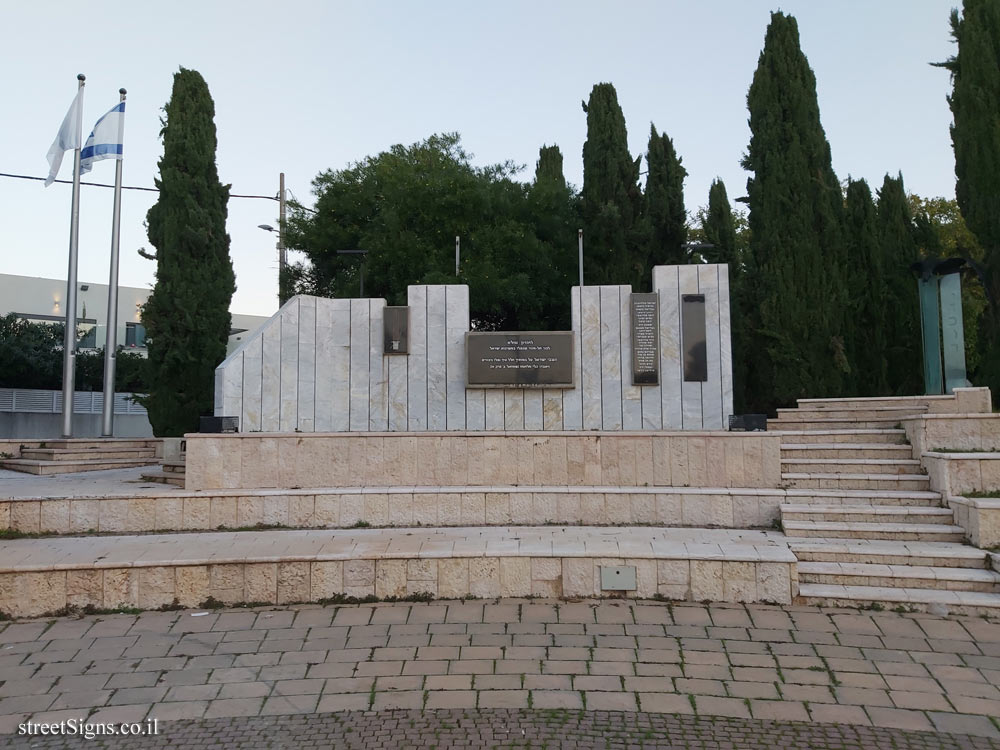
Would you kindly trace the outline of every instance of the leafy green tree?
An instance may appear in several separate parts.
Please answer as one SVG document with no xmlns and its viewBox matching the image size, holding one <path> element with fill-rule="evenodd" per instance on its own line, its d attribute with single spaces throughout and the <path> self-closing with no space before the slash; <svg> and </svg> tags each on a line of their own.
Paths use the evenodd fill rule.
<svg viewBox="0 0 1000 750">
<path fill-rule="evenodd" d="M 672 140 L 664 133 L 657 133 L 655 125 L 651 125 L 647 154 L 648 172 L 642 203 L 644 230 L 647 234 L 647 246 L 643 265 L 644 271 L 648 275 L 653 265 L 682 264 L 687 262 L 687 216 L 684 205 L 683 182 L 687 173 L 676 153 Z"/>
<path fill-rule="evenodd" d="M 845 197 L 844 240 L 848 260 L 849 284 L 849 308 L 856 317 L 856 335 L 849 352 L 852 362 L 857 396 L 888 395 L 886 318 L 889 313 L 886 303 L 888 287 L 878 235 L 876 208 L 871 191 L 866 181 L 849 179 Z"/>
<path fill-rule="evenodd" d="M 213 413 L 214 368 L 224 359 L 230 326 L 229 306 L 235 289 L 235 278 L 229 254 L 230 239 L 225 229 L 229 188 L 219 181 L 216 164 L 216 130 L 214 122 L 214 104 L 205 81 L 197 71 L 182 68 L 174 76 L 172 95 L 166 106 L 162 132 L 165 153 L 159 162 L 160 176 L 155 182 L 160 196 L 147 215 L 148 236 L 157 253 L 156 283 L 143 309 L 142 318 L 146 328 L 149 359 L 149 394 L 144 400 L 154 432 L 158 436 L 178 435 L 197 429 L 199 416 Z"/>
<path fill-rule="evenodd" d="M 606 284 L 632 284 L 635 291 L 649 286 L 649 272 L 641 248 L 641 233 L 639 224 L 642 196 L 638 183 L 641 157 L 633 159 L 629 153 L 625 120 L 614 85 L 600 82 L 593 87 L 588 102 L 581 104 L 587 116 L 587 137 L 583 149 L 583 186 L 581 196 L 585 248 L 584 257 L 585 283 L 589 285 Z"/>
<path fill-rule="evenodd" d="M 293 268 L 296 291 L 324 296 L 355 297 L 359 294 L 358 272 L 364 262 L 365 296 L 384 297 L 392 304 L 405 304 L 408 284 L 467 283 L 470 288 L 471 317 L 478 329 L 530 330 L 561 325 L 569 316 L 569 287 L 564 268 L 575 254 L 575 232 L 570 190 L 557 172 L 558 150 L 540 154 L 539 178 L 532 187 L 513 180 L 518 168 L 509 162 L 480 168 L 473 166 L 457 134 L 443 134 L 406 147 L 398 145 L 341 170 L 322 172 L 314 181 L 316 214 L 294 207 L 288 223 L 287 245 L 304 252 L 308 261 Z M 461 269 L 455 276 L 454 236 L 461 236 Z M 364 250 L 365 256 L 337 254 L 350 249 Z"/>
<path fill-rule="evenodd" d="M 910 395 L 924 392 L 922 371 L 922 346 L 920 328 L 919 297 L 914 274 L 910 270 L 910 265 L 919 260 L 912 216 L 901 176 L 894 178 L 886 175 L 878 195 L 877 214 L 877 238 L 881 256 L 881 271 L 885 279 L 884 317 L 885 323 L 884 330 L 887 359 L 887 379 L 889 392 L 893 394 Z"/>
<path fill-rule="evenodd" d="M 747 184 L 754 274 L 749 278 L 755 320 L 749 321 L 752 331 L 751 360 L 748 364 L 760 408 L 791 404 L 798 397 L 840 396 L 846 390 L 851 367 L 846 355 L 847 319 L 841 224 L 843 207 L 840 186 L 832 168 L 830 148 L 820 121 L 815 76 L 800 48 L 797 24 L 793 17 L 773 12 L 747 99 L 751 139 L 742 165 L 753 173 Z"/>
</svg>

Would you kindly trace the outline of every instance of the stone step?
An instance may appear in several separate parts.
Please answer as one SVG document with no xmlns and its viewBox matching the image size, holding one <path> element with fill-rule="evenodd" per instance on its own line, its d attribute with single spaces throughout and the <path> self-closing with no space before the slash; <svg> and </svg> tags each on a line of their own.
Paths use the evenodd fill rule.
<svg viewBox="0 0 1000 750">
<path fill-rule="evenodd" d="M 785 486 L 800 489 L 806 488 L 829 489 L 862 489 L 881 490 L 885 489 L 906 490 L 927 490 L 929 486 L 929 477 L 921 474 L 866 474 L 808 473 L 782 472 L 782 482 Z"/>
<path fill-rule="evenodd" d="M 920 541 L 933 542 L 962 542 L 966 535 L 962 527 L 946 524 L 866 522 L 808 521 L 782 521 L 782 526 L 787 537 L 804 538 L 812 537 L 871 540 Z"/>
<path fill-rule="evenodd" d="M 785 491 L 786 502 L 790 504 L 851 505 L 912 506 L 941 506 L 942 499 L 940 493 L 932 491 L 863 490 L 841 489 L 830 490 L 822 489 L 789 489 Z"/>
<path fill-rule="evenodd" d="M 649 528 L 535 527 L 423 529 L 422 528 L 233 532 L 67 537 L 9 540 L 0 547 L 0 610 L 12 616 L 39 616 L 69 605 L 113 608 L 128 606 L 150 609 L 176 602 L 183 606 L 196 606 L 210 598 L 229 604 L 254 602 L 283 603 L 318 601 L 340 595 L 387 598 L 427 593 L 440 598 L 625 595 L 703 601 L 791 603 L 795 558 L 776 532 L 688 530 Z M 619 574 L 607 571 L 618 584 L 602 585 L 603 566 L 625 566 Z"/>
<path fill-rule="evenodd" d="M 161 465 L 164 472 L 181 475 L 185 475 L 185 463 L 182 459 L 181 461 L 162 461 Z"/>
<path fill-rule="evenodd" d="M 903 429 L 843 429 L 807 430 L 800 428 L 780 430 L 783 449 L 792 444 L 867 443 L 906 444 L 906 435 Z"/>
<path fill-rule="evenodd" d="M 984 551 L 965 544 L 953 543 L 897 541 L 889 540 L 855 540 L 820 538 L 805 539 L 788 539 L 789 547 L 800 562 L 825 562 L 862 563 L 909 566 L 949 567 L 987 569 L 988 554 Z"/>
<path fill-rule="evenodd" d="M 912 447 L 907 444 L 875 443 L 786 443 L 781 446 L 781 459 L 812 458 L 892 459 L 897 458 L 908 459 L 912 458 Z"/>
<path fill-rule="evenodd" d="M 134 496 L 91 497 L 79 496 L 0 498 L 0 526 L 24 533 L 69 534 L 92 530 L 110 533 L 250 528 L 260 525 L 300 528 L 403 527 L 489 526 L 559 524 L 605 526 L 624 525 L 705 528 L 771 528 L 779 519 L 779 505 L 789 497 L 785 490 L 705 488 L 537 487 L 492 486 L 486 487 L 377 487 L 194 491 L 149 494 L 137 489 Z M 849 492 L 815 491 L 818 497 L 831 498 L 827 502 L 860 502 Z M 160 474 L 186 482 L 185 476 L 163 472 L 153 465 L 146 474 L 154 481 L 164 481 Z"/>
<path fill-rule="evenodd" d="M 108 448 L 85 450 L 45 448 L 22 449 L 19 458 L 26 459 L 67 462 L 82 460 L 135 458 L 155 458 L 155 449 L 146 447 L 140 448 Z"/>
<path fill-rule="evenodd" d="M 871 406 L 862 408 L 823 408 L 819 409 L 809 408 L 785 409 L 776 409 L 778 421 L 819 421 L 832 419 L 859 420 L 879 420 L 893 418 L 900 419 L 910 416 L 925 414 L 928 410 L 926 406 Z"/>
<path fill-rule="evenodd" d="M 885 522 L 895 524 L 928 524 L 943 523 L 950 524 L 953 520 L 953 513 L 951 509 L 938 507 L 913 507 L 870 505 L 859 505 L 783 504 L 781 508 L 782 521 L 828 521 L 850 523 L 874 523 Z"/>
<path fill-rule="evenodd" d="M 970 568 L 892 565 L 861 563 L 815 562 L 798 562 L 799 583 L 812 583 L 855 586 L 888 587 L 961 591 L 977 591 L 989 593 L 1000 593 L 1000 574 L 990 570 Z"/>
<path fill-rule="evenodd" d="M 801 583 L 796 601 L 804 605 L 872 607 L 912 609 L 918 611 L 939 611 L 942 607 L 952 613 L 976 615 L 1000 615 L 1000 594 L 992 593 L 909 588 L 853 586 Z"/>
<path fill-rule="evenodd" d="M 954 402 L 955 398 L 951 395 L 921 395 L 917 396 L 887 396 L 865 397 L 827 398 L 816 399 L 812 398 L 797 399 L 798 408 L 814 409 L 836 409 L 886 407 L 904 407 L 923 406 L 929 408 L 935 404 Z"/>
<path fill-rule="evenodd" d="M 0 460 L 0 468 L 38 475 L 49 475 L 138 467 L 154 464 L 156 459 L 148 458 L 124 458 L 106 459 L 102 458 L 84 459 L 78 459 L 70 461 L 52 461 L 32 459 L 8 459 Z"/>
<path fill-rule="evenodd" d="M 809 473 L 868 474 L 922 474 L 921 461 L 910 458 L 825 458 L 804 457 L 806 458 L 781 458 L 782 472 Z"/>
<path fill-rule="evenodd" d="M 51 439 L 43 441 L 39 447 L 43 448 L 73 450 L 77 451 L 84 450 L 96 450 L 130 448 L 157 448 L 162 441 L 154 438 L 71 438 L 69 439 Z"/>
<path fill-rule="evenodd" d="M 806 430 L 815 431 L 825 431 L 839 429 L 900 429 L 899 425 L 903 417 L 894 416 L 886 417 L 870 417 L 859 419 L 852 418 L 820 417 L 808 420 L 769 419 L 767 425 L 768 431 Z"/>
<path fill-rule="evenodd" d="M 151 482 L 162 484 L 168 484 L 183 488 L 185 485 L 185 479 L 183 473 L 177 473 L 166 471 L 152 471 L 141 475 L 142 481 Z"/>
</svg>

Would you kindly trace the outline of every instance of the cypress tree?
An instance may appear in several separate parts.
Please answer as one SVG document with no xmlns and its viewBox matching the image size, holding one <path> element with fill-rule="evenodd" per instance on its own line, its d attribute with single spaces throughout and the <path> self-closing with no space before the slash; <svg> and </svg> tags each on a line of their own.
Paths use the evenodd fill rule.
<svg viewBox="0 0 1000 750">
<path fill-rule="evenodd" d="M 941 65 L 952 73 L 953 90 L 948 99 L 954 118 L 951 134 L 955 156 L 956 196 L 963 217 L 984 250 L 985 282 L 988 307 L 980 320 L 981 358 L 977 379 L 981 384 L 990 386 L 995 399 L 1000 398 L 1000 116 L 1000 4 L 995 0 L 964 0 L 962 16 L 954 9 L 951 16 L 952 35 L 958 47 L 957 54 Z"/>
<path fill-rule="evenodd" d="M 754 395 L 763 406 L 789 405 L 797 398 L 842 395 L 850 368 L 845 349 L 846 317 L 841 234 L 842 194 L 832 166 L 830 148 L 820 122 L 815 76 L 801 50 L 796 19 L 776 11 L 772 16 L 747 99 L 751 139 L 742 165 L 754 173 L 747 182 L 752 255 L 755 261 L 753 296 L 760 313 L 755 325 L 752 367 L 766 392 Z"/>
<path fill-rule="evenodd" d="M 217 142 L 214 120 L 214 104 L 205 81 L 197 71 L 182 68 L 175 75 L 171 97 L 166 106 L 161 134 L 165 150 L 159 163 L 160 177 L 155 181 L 160 197 L 147 214 L 148 238 L 157 251 L 156 283 L 142 313 L 147 332 L 149 393 L 145 403 L 155 435 L 176 436 L 197 429 L 199 416 L 213 413 L 214 369 L 224 359 L 230 327 L 229 305 L 235 289 L 235 278 L 229 254 L 230 239 L 225 228 L 229 187 L 219 182 L 215 158 Z"/>
<path fill-rule="evenodd" d="M 733 362 L 734 408 L 735 413 L 745 412 L 748 401 L 746 394 L 749 374 L 747 366 L 748 356 L 747 302 L 745 292 L 746 266 L 738 245 L 735 220 L 724 183 L 720 178 L 711 183 L 707 210 L 702 215 L 702 227 L 706 242 L 715 247 L 707 248 L 699 252 L 710 262 L 728 264 L 729 273 L 731 342 Z"/>
<path fill-rule="evenodd" d="M 737 256 L 737 246 L 736 225 L 724 182 L 718 178 L 712 181 L 709 191 L 708 206 L 702 224 L 707 243 L 715 247 L 706 249 L 703 253 L 711 262 L 730 264 L 730 276 L 731 282 L 739 272 L 740 260 Z"/>
<path fill-rule="evenodd" d="M 849 179 L 845 202 L 844 240 L 850 274 L 848 306 L 856 317 L 856 335 L 849 352 L 853 365 L 856 393 L 862 396 L 888 395 L 886 344 L 886 318 L 889 313 L 886 303 L 887 286 L 878 234 L 876 210 L 872 194 L 866 181 Z"/>
<path fill-rule="evenodd" d="M 626 125 L 614 86 L 609 83 L 599 83 L 593 87 L 589 100 L 581 106 L 587 114 L 587 138 L 583 147 L 583 186 L 581 198 L 585 237 L 585 280 L 588 285 L 632 283 L 635 289 L 648 273 L 642 258 L 638 257 L 636 235 L 641 199 L 638 183 L 640 158 L 633 160 L 628 150 Z"/>
<path fill-rule="evenodd" d="M 877 214 L 881 266 L 886 285 L 886 291 L 883 305 L 885 318 L 885 337 L 887 360 L 887 383 L 890 394 L 905 395 L 923 393 L 922 356 L 918 292 L 915 277 L 908 267 L 919 259 L 911 210 L 904 188 L 902 174 L 894 178 L 886 175 L 878 195 Z"/>
<path fill-rule="evenodd" d="M 562 188 L 567 187 L 563 171 L 563 156 L 558 145 L 549 146 L 543 145 L 539 151 L 539 158 L 536 163 L 535 178 L 535 184 L 546 182 Z"/>
<path fill-rule="evenodd" d="M 687 173 L 675 151 L 673 143 L 666 133 L 658 134 L 655 125 L 651 125 L 647 154 L 648 173 L 643 198 L 643 210 L 644 230 L 647 234 L 647 247 L 643 264 L 647 274 L 653 265 L 686 263 L 687 217 L 684 205 L 683 183 Z"/>
</svg>

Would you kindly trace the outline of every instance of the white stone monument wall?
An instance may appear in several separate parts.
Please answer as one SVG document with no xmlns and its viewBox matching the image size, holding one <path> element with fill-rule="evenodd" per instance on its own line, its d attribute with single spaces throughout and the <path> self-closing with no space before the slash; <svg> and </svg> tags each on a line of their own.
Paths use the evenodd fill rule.
<svg viewBox="0 0 1000 750">
<path fill-rule="evenodd" d="M 605 430 L 610 431 L 722 429 L 732 409 L 732 377 L 729 317 L 728 268 L 724 265 L 659 266 L 653 269 L 653 290 L 660 295 L 660 384 L 634 387 L 631 383 L 630 286 L 573 287 L 571 297 L 574 338 L 574 388 L 466 388 L 465 334 L 469 331 L 469 297 L 466 285 L 409 286 L 409 355 L 383 355 L 383 299 L 332 299 L 298 296 L 288 301 L 269 322 L 232 354 L 216 370 L 215 415 L 239 416 L 241 432 L 439 432 L 460 430 L 515 431 Z M 684 383 L 680 347 L 680 301 L 683 294 L 705 294 L 708 381 Z"/>
</svg>

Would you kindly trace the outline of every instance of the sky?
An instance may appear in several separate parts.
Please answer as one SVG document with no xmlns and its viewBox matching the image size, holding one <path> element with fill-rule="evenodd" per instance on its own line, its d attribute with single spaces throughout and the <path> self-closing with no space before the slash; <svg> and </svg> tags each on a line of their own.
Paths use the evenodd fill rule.
<svg viewBox="0 0 1000 750">
<path fill-rule="evenodd" d="M 586 116 L 580 105 L 596 82 L 613 82 L 626 118 L 632 155 L 645 153 L 651 123 L 671 137 L 688 173 L 684 199 L 690 215 L 707 202 L 709 184 L 723 178 L 731 200 L 745 194 L 747 173 L 739 166 L 749 140 L 746 99 L 772 9 L 797 17 L 803 49 L 816 75 L 821 116 L 839 178 L 866 178 L 875 190 L 886 173 L 902 172 L 908 192 L 954 198 L 954 161 L 949 135 L 948 72 L 928 65 L 954 54 L 948 17 L 957 0 L 784 0 L 655 1 L 507 0 L 503 2 L 288 0 L 284 2 L 181 0 L 163 3 L 48 0 L 5 7 L 0 98 L 7 103 L 0 121 L 0 173 L 43 176 L 49 171 L 45 156 L 77 89 L 76 74 L 85 73 L 84 139 L 97 119 L 118 102 L 118 88 L 128 89 L 123 169 L 125 185 L 152 187 L 162 152 L 160 117 L 178 67 L 198 69 L 207 82 L 215 104 L 220 179 L 235 193 L 276 197 L 280 172 L 292 197 L 312 205 L 311 181 L 323 170 L 341 168 L 399 143 L 412 144 L 434 133 L 458 131 L 479 166 L 509 160 L 526 166 L 521 178 L 531 180 L 540 145 L 559 145 L 568 181 L 581 187 Z M 66 278 L 72 186 L 0 177 L 0 273 Z M 234 197 L 229 201 L 228 232 L 238 288 L 231 309 L 237 313 L 271 315 L 277 308 L 275 236 L 257 227 L 277 224 L 276 201 Z M 108 278 L 113 190 L 84 186 L 81 199 L 79 280 L 105 284 Z M 156 264 L 139 256 L 136 249 L 150 248 L 143 223 L 156 194 L 125 190 L 122 204 L 120 284 L 151 287 Z M 104 160 L 83 179 L 111 184 L 114 178 L 114 161 Z M 72 159 L 68 153 L 59 178 L 71 179 Z"/>
</svg>

